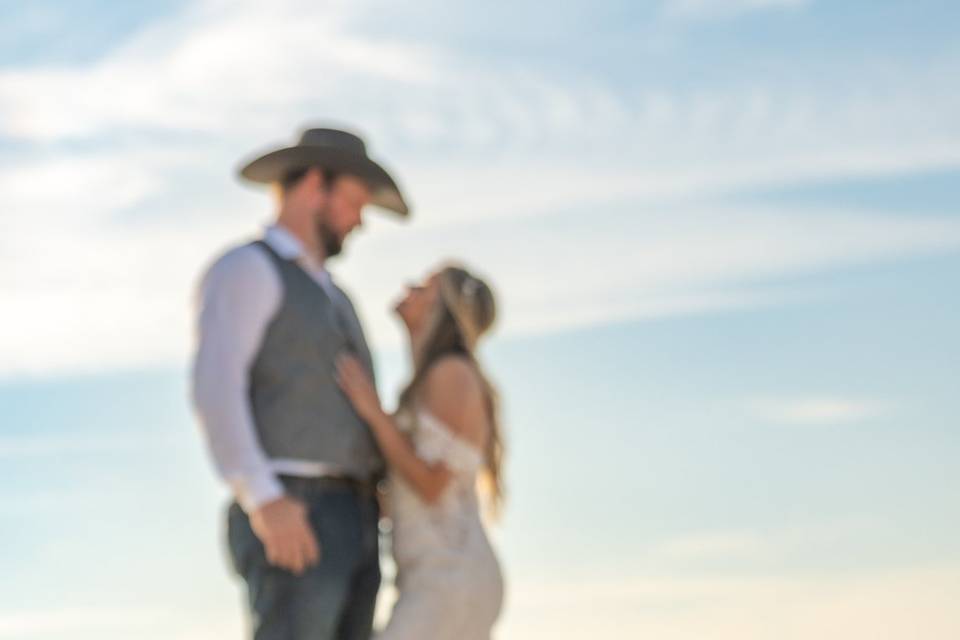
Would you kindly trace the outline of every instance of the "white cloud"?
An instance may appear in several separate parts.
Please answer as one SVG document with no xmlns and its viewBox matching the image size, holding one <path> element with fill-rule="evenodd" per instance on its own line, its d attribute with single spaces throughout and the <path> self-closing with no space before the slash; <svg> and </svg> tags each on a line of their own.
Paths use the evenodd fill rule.
<svg viewBox="0 0 960 640">
<path fill-rule="evenodd" d="M 20 639 L 33 638 L 41 639 L 66 638 L 81 640 L 107 638 L 136 638 L 140 640 L 209 640 L 213 638 L 239 637 L 247 631 L 241 610 L 203 610 L 199 607 L 172 609 L 168 607 L 150 607 L 123 605 L 112 606 L 59 607 L 23 610 L 0 610 L 0 638 Z"/>
<path fill-rule="evenodd" d="M 880 175 L 960 164 L 955 94 L 936 79 L 919 73 L 883 100 L 863 100 L 854 89 L 818 94 L 813 88 L 797 93 L 772 87 L 691 92 L 664 87 L 614 87 L 572 75 L 559 81 L 523 68 L 502 70 L 430 42 L 365 37 L 356 25 L 371 7 L 363 3 L 229 3 L 207 0 L 152 25 L 94 63 L 69 67 L 0 69 L 0 134 L 19 139 L 29 150 L 15 159 L 0 155 L 0 202 L 8 212 L 0 242 L 0 291 L 9 310 L 0 342 L 0 374 L 128 367 L 184 360 L 190 345 L 189 295 L 199 271 L 218 248 L 254 230 L 272 206 L 237 187 L 229 173 L 242 155 L 290 136 L 290 129 L 319 113 L 360 124 L 409 189 L 417 211 L 410 228 L 374 220 L 369 234 L 352 242 L 349 259 L 334 267 L 355 292 L 378 344 L 397 342 L 397 329 L 384 313 L 403 276 L 414 276 L 448 255 L 460 256 L 491 276 L 501 291 L 505 333 L 536 332 L 614 320 L 774 304 L 797 297 L 797 292 L 745 283 L 854 264 L 960 248 L 960 228 L 953 218 L 932 215 L 905 220 L 852 211 L 824 212 L 717 208 L 699 203 L 733 191 L 845 176 Z"/>
<path fill-rule="evenodd" d="M 508 603 L 507 616 L 499 629 L 498 638 L 533 640 L 565 640 L 592 636 L 609 637 L 654 638 L 665 640 L 766 640 L 770 638 L 843 638 L 853 640 L 896 640 L 915 637 L 927 640 L 949 640 L 960 635 L 960 621 L 954 613 L 956 597 L 960 594 L 960 571 L 954 566 L 932 568 L 920 567 L 885 572 L 811 573 L 794 577 L 740 577 L 711 575 L 664 577 L 639 575 L 615 580 L 580 579 L 517 583 L 511 586 L 512 600 Z"/>
<path fill-rule="evenodd" d="M 254 2 L 227 3 L 211 0 L 188 5 L 185 11 L 144 31 L 90 67 L 0 70 L 0 131 L 8 136 L 47 140 L 148 127 L 171 131 L 226 131 L 242 129 L 264 133 L 275 129 L 265 122 L 264 112 L 281 119 L 292 111 L 291 105 L 310 98 L 328 101 L 342 88 L 344 78 L 352 74 L 363 80 L 419 82 L 429 79 L 432 73 L 427 50 L 421 45 L 357 39 L 344 32 L 344 23 L 357 8 L 342 2 L 322 3 L 287 0 L 266 5 Z"/>
<path fill-rule="evenodd" d="M 29 212 L 34 215 L 55 216 L 58 223 L 72 220 L 90 223 L 90 216 L 105 217 L 117 209 L 139 203 L 157 189 L 158 177 L 146 168 L 127 161 L 132 159 L 106 156 L 94 157 L 86 156 L 79 163 L 76 158 L 57 158 L 38 163 L 6 168 L 0 175 L 0 188 L 5 206 L 12 212 Z M 35 218 L 10 220 L 12 224 L 38 223 Z"/>
<path fill-rule="evenodd" d="M 363 234 L 350 240 L 349 256 L 331 267 L 354 294 L 374 342 L 382 346 L 399 342 L 399 327 L 387 313 L 404 281 L 422 275 L 446 257 L 460 258 L 490 277 L 499 292 L 502 310 L 501 335 L 536 333 L 612 321 L 778 304 L 810 296 L 810 292 L 775 286 L 778 277 L 960 248 L 960 222 L 948 217 L 881 218 L 857 212 L 785 212 L 777 209 L 731 210 L 684 208 L 646 211 L 613 210 L 585 228 L 575 220 L 557 218 L 546 228 L 540 218 L 499 216 L 480 224 L 406 226 L 374 217 Z M 152 222 L 76 229 L 64 234 L 24 233 L 18 246 L 20 271 L 6 271 L 0 283 L 9 305 L 0 345 L 6 374 L 108 369 L 185 361 L 191 345 L 190 297 L 199 271 L 219 247 L 256 229 L 255 218 L 212 215 L 208 220 L 198 213 L 189 227 Z M 816 409 L 788 407 L 791 416 L 816 414 Z M 768 411 L 780 410 L 783 405 L 763 406 Z"/>
<path fill-rule="evenodd" d="M 0 459 L 7 458 L 21 459 L 32 456 L 53 456 L 74 455 L 88 453 L 128 453 L 132 451 L 150 451 L 165 445 L 174 445 L 177 441 L 177 434 L 168 433 L 146 437 L 142 434 L 108 433 L 87 433 L 83 435 L 43 435 L 27 433 L 20 435 L 8 435 L 0 436 Z"/>
<path fill-rule="evenodd" d="M 840 519 L 782 526 L 693 531 L 674 535 L 651 544 L 642 556 L 644 566 L 666 567 L 671 570 L 705 562 L 724 561 L 746 565 L 768 559 L 788 557 L 799 552 L 807 552 L 828 547 L 835 548 L 842 544 L 856 546 L 863 537 L 882 528 L 884 523 L 865 516 L 851 516 Z"/>
<path fill-rule="evenodd" d="M 753 531 L 729 531 L 692 534 L 678 537 L 662 542 L 652 551 L 653 555 L 661 556 L 671 559 L 697 559 L 707 557 L 720 557 L 740 556 L 765 550 L 769 542 L 761 533 Z"/>
<path fill-rule="evenodd" d="M 747 410 L 759 419 L 776 423 L 802 425 L 821 425 L 856 424 L 887 415 L 892 409 L 892 402 L 873 399 L 854 398 L 824 395 L 813 395 L 796 397 L 769 397 L 753 398 L 746 403 Z"/>
<path fill-rule="evenodd" d="M 883 571 L 807 572 L 792 576 L 747 576 L 704 574 L 669 576 L 640 574 L 611 578 L 593 574 L 549 580 L 523 575 L 508 583 L 507 603 L 495 635 L 506 640 L 574 640 L 585 636 L 655 638 L 666 640 L 766 640 L 772 637 L 797 639 L 841 637 L 852 640 L 895 640 L 917 637 L 927 640 L 952 640 L 960 635 L 960 621 L 955 614 L 955 603 L 960 591 L 960 568 L 949 564 L 936 567 L 917 566 Z M 237 637 L 245 628 L 239 597 L 220 591 L 217 596 L 176 611 L 140 607 L 60 608 L 0 611 L 0 638 L 55 638 L 134 637 L 145 640 Z"/>
<path fill-rule="evenodd" d="M 796 9 L 810 4 L 811 0 L 667 0 L 664 6 L 665 14 L 669 17 L 692 19 L 697 19 L 723 17 L 758 11 L 776 9 Z"/>
<path fill-rule="evenodd" d="M 170 618 L 170 613 L 156 608 L 129 607 L 107 608 L 64 608 L 23 611 L 0 611 L 0 638 L 12 638 L 47 637 L 51 634 L 63 634 L 57 637 L 78 637 L 78 634 L 99 633 L 121 634 L 127 637 L 142 637 L 142 633 L 150 630 L 160 622 Z"/>
<path fill-rule="evenodd" d="M 488 275 L 500 293 L 504 313 L 502 329 L 509 333 L 530 333 L 613 320 L 674 315 L 783 303 L 811 294 L 802 290 L 774 286 L 777 278 L 916 254 L 960 249 L 960 223 L 948 217 L 882 218 L 856 212 L 813 212 L 693 208 L 638 210 L 610 207 L 610 212 L 591 214 L 586 225 L 575 219 L 555 217 L 550 222 L 501 218 L 462 227 L 411 228 L 373 224 L 369 234 L 356 240 L 349 259 L 335 269 L 360 297 L 364 314 L 380 339 L 397 334 L 383 313 L 399 289 L 399 277 L 413 277 L 426 272 L 445 256 L 457 256 Z"/>
</svg>

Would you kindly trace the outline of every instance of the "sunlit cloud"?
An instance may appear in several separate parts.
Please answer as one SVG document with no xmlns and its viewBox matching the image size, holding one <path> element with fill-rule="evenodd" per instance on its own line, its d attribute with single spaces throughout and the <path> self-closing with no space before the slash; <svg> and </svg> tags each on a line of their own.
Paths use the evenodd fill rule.
<svg viewBox="0 0 960 640">
<path fill-rule="evenodd" d="M 76 637 L 90 633 L 105 633 L 143 637 L 141 633 L 148 632 L 160 622 L 170 618 L 171 613 L 158 608 L 123 606 L 112 608 L 89 607 L 85 608 L 63 608 L 40 610 L 0 611 L 0 638 L 23 638 L 42 637 L 56 633 L 70 633 Z"/>
<path fill-rule="evenodd" d="M 895 405 L 889 401 L 822 395 L 793 397 L 765 397 L 753 398 L 746 403 L 748 411 L 757 418 L 774 423 L 802 425 L 832 425 L 861 423 L 888 415 Z"/>
<path fill-rule="evenodd" d="M 708 557 L 739 557 L 743 555 L 766 550 L 769 541 L 760 533 L 752 531 L 734 531 L 732 532 L 714 532 L 681 536 L 664 542 L 655 548 L 653 554 L 671 558 L 694 559 Z"/>
<path fill-rule="evenodd" d="M 365 233 L 351 240 L 348 258 L 330 266 L 355 297 L 374 343 L 382 347 L 399 344 L 401 333 L 389 311 L 405 280 L 417 278 L 448 257 L 463 260 L 488 277 L 497 289 L 504 311 L 498 330 L 502 336 L 525 335 L 608 322 L 770 306 L 809 299 L 817 293 L 776 284 L 779 278 L 880 261 L 960 249 L 960 222 L 951 217 L 880 218 L 857 212 L 785 212 L 777 208 L 745 210 L 684 208 L 613 213 L 581 227 L 574 218 L 544 231 L 542 221 L 495 217 L 487 221 L 419 229 L 374 217 Z M 194 224 L 170 226 L 152 220 L 102 228 L 65 227 L 58 232 L 22 231 L 31 240 L 18 245 L 18 271 L 7 271 L 0 280 L 10 306 L 0 347 L 4 354 L 0 372 L 25 374 L 52 371 L 92 371 L 180 363 L 189 355 L 191 339 L 191 298 L 199 273 L 215 252 L 233 240 L 258 233 L 254 216 L 213 215 L 206 219 L 199 210 Z M 760 404 L 754 410 L 790 419 L 837 414 L 839 407 L 791 406 Z"/>
<path fill-rule="evenodd" d="M 717 205 L 726 194 L 852 176 L 884 176 L 960 165 L 960 135 L 955 116 L 960 94 L 930 68 L 883 85 L 884 100 L 864 100 L 856 85 L 838 90 L 763 84 L 692 91 L 659 83 L 626 86 L 572 73 L 562 78 L 523 67 L 502 68 L 433 40 L 365 35 L 362 21 L 378 9 L 372 3 L 228 3 L 210 0 L 187 5 L 132 34 L 95 60 L 75 65 L 0 67 L 0 135 L 20 143 L 16 157 L 0 152 L 0 192 L 8 215 L 0 242 L 0 292 L 10 308 L 0 346 L 0 375 L 113 369 L 182 362 L 190 352 L 190 297 L 200 271 L 219 249 L 256 233 L 274 207 L 267 197 L 238 186 L 230 175 L 239 160 L 259 148 L 288 141 L 296 126 L 319 117 L 358 125 L 369 137 L 373 154 L 395 167 L 417 210 L 410 226 L 374 220 L 334 270 L 353 291 L 377 345 L 397 344 L 400 332 L 386 313 L 404 278 L 415 277 L 446 257 L 459 257 L 491 277 L 501 294 L 503 335 L 528 334 L 628 319 L 743 309 L 795 301 L 808 293 L 776 285 L 776 278 L 910 256 L 958 250 L 960 230 L 952 217 L 879 218 L 869 212 L 762 209 Z M 727 2 L 715 6 L 760 8 L 761 2 Z M 708 3 L 692 3 L 684 11 L 707 10 Z"/>
<path fill-rule="evenodd" d="M 852 515 L 844 518 L 799 524 L 749 528 L 706 530 L 675 534 L 651 544 L 643 554 L 645 563 L 665 569 L 694 566 L 706 562 L 724 561 L 753 566 L 759 561 L 788 557 L 799 552 L 815 550 L 825 546 L 856 545 L 864 536 L 883 528 L 884 523 L 870 517 Z"/>
<path fill-rule="evenodd" d="M 42 435 L 30 433 L 0 436 L 0 459 L 6 458 L 23 459 L 29 457 L 55 457 L 67 455 L 77 456 L 86 454 L 123 453 L 156 450 L 157 446 L 171 445 L 177 441 L 176 434 L 166 434 L 147 436 L 141 433 L 130 434 L 120 433 L 104 433 L 88 432 L 83 434 L 71 435 L 64 434 L 50 435 Z"/>
<path fill-rule="evenodd" d="M 960 571 L 955 567 L 916 567 L 901 570 L 845 573 L 812 573 L 791 577 L 701 575 L 668 577 L 652 576 L 602 580 L 578 579 L 512 585 L 513 606 L 519 611 L 499 631 L 505 637 L 538 640 L 565 640 L 594 635 L 675 640 L 764 640 L 787 633 L 794 638 L 831 638 L 840 636 L 854 640 L 919 637 L 931 640 L 948 640 L 960 633 L 960 622 L 953 613 L 955 599 L 960 590 Z"/>
<path fill-rule="evenodd" d="M 210 0 L 187 5 L 183 11 L 145 29 L 92 65 L 75 68 L 8 69 L 0 72 L 0 112 L 3 116 L 2 134 L 12 137 L 46 140 L 107 134 L 139 129 L 194 132 L 229 131 L 239 127 L 263 131 L 263 111 L 271 111 L 280 119 L 297 102 L 343 89 L 344 78 L 354 75 L 360 80 L 421 82 L 432 75 L 426 49 L 416 43 L 405 46 L 379 40 L 361 40 L 346 33 L 344 23 L 356 9 L 349 2 L 313 3 L 291 0 L 265 5 L 253 2 L 229 3 Z"/>
<path fill-rule="evenodd" d="M 664 7 L 665 14 L 670 18 L 700 19 L 726 17 L 750 12 L 777 9 L 796 9 L 811 4 L 812 0 L 666 0 Z"/>
<path fill-rule="evenodd" d="M 671 640 L 764 640 L 786 628 L 799 638 L 834 637 L 839 629 L 850 640 L 917 637 L 933 640 L 952 640 L 960 631 L 960 624 L 954 614 L 955 599 L 960 590 L 960 570 L 953 566 L 933 567 L 914 566 L 896 570 L 861 572 L 808 573 L 790 577 L 707 575 L 662 576 L 642 575 L 613 579 L 594 576 L 536 582 L 527 581 L 510 584 L 509 614 L 496 629 L 498 637 L 532 640 L 572 640 L 591 633 L 627 637 L 653 637 Z M 0 611 L 0 638 L 40 638 L 64 632 L 78 638 L 134 636 L 146 640 L 169 638 L 180 640 L 237 636 L 245 626 L 239 608 L 221 602 L 223 609 L 173 612 L 157 608 L 57 608 L 23 611 Z"/>
</svg>

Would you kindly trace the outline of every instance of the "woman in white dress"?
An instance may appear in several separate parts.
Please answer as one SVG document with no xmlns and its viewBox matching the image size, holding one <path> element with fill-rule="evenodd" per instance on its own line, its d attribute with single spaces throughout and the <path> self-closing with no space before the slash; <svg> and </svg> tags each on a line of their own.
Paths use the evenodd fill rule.
<svg viewBox="0 0 960 640">
<path fill-rule="evenodd" d="M 393 552 L 397 567 L 398 600 L 379 640 L 487 640 L 502 607 L 503 575 L 482 523 L 478 483 L 494 513 L 502 502 L 501 463 L 503 448 L 493 390 L 474 357 L 477 341 L 491 328 L 495 318 L 495 305 L 490 286 L 461 267 L 449 266 L 431 275 L 423 284 L 411 286 L 396 309 L 409 333 L 414 369 L 412 380 L 401 396 L 395 417 L 383 412 L 375 388 L 360 363 L 349 355 L 340 359 L 338 373 L 341 386 L 376 437 L 389 466 L 388 509 L 393 521 Z"/>
</svg>

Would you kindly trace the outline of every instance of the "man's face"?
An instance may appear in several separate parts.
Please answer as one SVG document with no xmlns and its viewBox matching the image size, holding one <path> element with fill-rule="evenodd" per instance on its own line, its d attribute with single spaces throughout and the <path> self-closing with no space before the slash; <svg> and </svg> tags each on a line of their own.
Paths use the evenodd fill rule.
<svg viewBox="0 0 960 640">
<path fill-rule="evenodd" d="M 341 251 L 346 238 L 353 229 L 362 226 L 363 208 L 370 202 L 372 195 L 365 182 L 354 176 L 342 175 L 334 180 L 332 185 L 323 185 L 315 215 L 318 238 L 323 246 L 327 257 L 338 255 Z"/>
</svg>

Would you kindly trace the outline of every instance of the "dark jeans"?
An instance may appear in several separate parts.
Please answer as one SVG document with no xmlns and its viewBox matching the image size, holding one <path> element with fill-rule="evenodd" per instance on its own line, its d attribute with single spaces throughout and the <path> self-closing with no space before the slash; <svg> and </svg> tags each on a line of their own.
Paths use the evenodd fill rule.
<svg viewBox="0 0 960 640">
<path fill-rule="evenodd" d="M 268 564 L 263 546 L 252 530 L 247 516 L 237 503 L 230 504 L 228 514 L 228 544 L 234 568 L 247 584 L 254 640 L 366 640 L 370 638 L 376 597 L 380 582 L 378 543 L 378 506 L 375 497 L 345 486 L 321 486 L 309 480 L 284 479 L 288 494 L 304 501 L 308 505 L 310 522 L 321 546 L 321 561 L 300 576 Z"/>
</svg>

